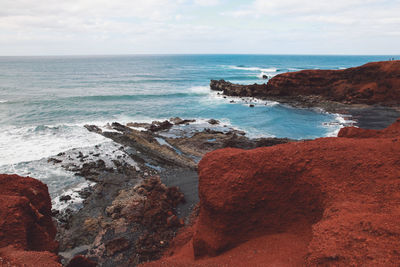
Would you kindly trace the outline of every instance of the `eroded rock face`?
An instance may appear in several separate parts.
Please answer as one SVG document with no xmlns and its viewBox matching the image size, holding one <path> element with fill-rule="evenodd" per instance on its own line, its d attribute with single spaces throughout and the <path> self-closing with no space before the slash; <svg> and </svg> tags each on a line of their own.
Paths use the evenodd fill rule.
<svg viewBox="0 0 400 267">
<path fill-rule="evenodd" d="M 400 262 L 400 254 L 398 249 L 400 245 L 400 193 L 400 120 L 383 131 L 357 130 L 356 134 L 352 133 L 353 129 L 342 129 L 341 138 L 322 138 L 311 141 L 292 143 L 245 151 L 240 149 L 222 149 L 207 154 L 199 164 L 199 182 L 200 212 L 192 233 L 191 241 L 175 252 L 173 256 L 148 266 L 156 266 L 161 263 L 167 266 L 193 266 L 227 264 L 231 266 L 242 266 L 246 264 L 258 264 L 280 266 L 314 266 L 318 265 L 351 266 L 394 266 Z"/>
<path fill-rule="evenodd" d="M 279 95 L 281 96 L 299 94 L 304 95 L 320 95 L 327 99 L 340 102 L 355 103 L 373 104 L 396 105 L 400 104 L 400 61 L 387 61 L 383 62 L 374 62 L 366 64 L 362 66 L 343 70 L 308 70 L 278 75 L 268 82 L 267 91 L 269 95 Z"/>
<path fill-rule="evenodd" d="M 51 202 L 47 187 L 46 185 L 39 181 L 29 177 L 22 177 L 15 175 L 0 175 L 0 258 L 3 263 L 15 265 L 34 266 L 61 266 L 58 262 L 58 257 L 53 253 L 57 252 L 58 244 L 54 239 L 56 234 L 56 229 L 52 221 L 51 214 Z"/>
<path fill-rule="evenodd" d="M 290 97 L 301 98 L 301 96 L 313 97 L 314 96 L 320 97 L 324 100 L 334 101 L 353 104 L 378 104 L 390 106 L 398 106 L 400 103 L 400 61 L 385 61 L 383 62 L 374 62 L 358 67 L 341 70 L 306 70 L 279 74 L 268 81 L 268 84 L 241 85 L 235 84 L 222 80 L 218 81 L 212 80 L 210 86 L 212 90 L 223 91 L 224 95 L 237 96 L 260 97 Z"/>
</svg>

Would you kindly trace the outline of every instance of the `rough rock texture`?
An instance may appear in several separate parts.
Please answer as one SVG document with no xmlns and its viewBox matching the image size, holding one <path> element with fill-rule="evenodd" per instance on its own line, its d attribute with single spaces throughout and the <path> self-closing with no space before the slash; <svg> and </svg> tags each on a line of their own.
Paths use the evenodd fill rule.
<svg viewBox="0 0 400 267">
<path fill-rule="evenodd" d="M 200 213 L 192 231 L 185 234 L 189 242 L 170 253 L 171 257 L 155 263 L 150 263 L 149 266 L 217 266 L 224 264 L 228 266 L 316 266 L 397 266 L 400 262 L 400 192 L 400 119 L 394 124 L 384 131 L 355 130 L 354 128 L 341 130 L 341 138 L 322 138 L 311 141 L 292 143 L 245 151 L 240 149 L 223 149 L 207 154 L 199 164 L 199 179 Z"/>
<path fill-rule="evenodd" d="M 224 80 L 211 80 L 210 84 L 210 88 L 213 90 L 218 91 L 223 91 L 224 96 L 225 95 L 231 96 L 254 97 L 261 97 L 265 96 L 266 92 L 267 85 L 265 84 L 258 84 L 246 85 L 234 84 L 230 82 L 228 82 Z"/>
<path fill-rule="evenodd" d="M 78 255 L 73 258 L 66 267 L 96 267 L 97 265 L 96 263 L 80 255 Z"/>
<path fill-rule="evenodd" d="M 62 266 L 57 262 L 57 257 L 53 252 L 57 252 L 58 246 L 54 239 L 56 234 L 56 229 L 52 221 L 51 214 L 51 202 L 46 185 L 39 181 L 29 177 L 22 177 L 15 175 L 0 175 L 0 263 L 4 264 L 34 266 Z"/>
<path fill-rule="evenodd" d="M 335 101 L 344 103 L 373 104 L 378 104 L 390 106 L 398 106 L 400 103 L 400 61 L 386 61 L 382 62 L 374 62 L 358 67 L 341 70 L 305 70 L 297 72 L 291 72 L 278 75 L 269 80 L 268 84 L 256 85 L 238 85 L 223 81 L 211 81 L 210 87 L 214 90 L 223 91 L 224 94 L 232 96 L 271 97 L 291 97 L 306 96 L 309 98 L 315 96 L 320 97 L 325 100 Z"/>
<path fill-rule="evenodd" d="M 338 137 L 359 138 L 394 138 L 399 137 L 400 129 L 400 119 L 397 119 L 397 121 L 388 127 L 382 130 L 377 130 L 363 129 L 355 127 L 346 127 L 341 129 L 338 134 Z"/>
</svg>

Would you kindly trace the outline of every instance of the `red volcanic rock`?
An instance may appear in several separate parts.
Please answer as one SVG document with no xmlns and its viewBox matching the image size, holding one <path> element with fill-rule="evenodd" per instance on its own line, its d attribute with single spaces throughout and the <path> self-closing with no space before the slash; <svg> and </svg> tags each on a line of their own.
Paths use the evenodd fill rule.
<svg viewBox="0 0 400 267">
<path fill-rule="evenodd" d="M 58 244 L 54 239 L 56 234 L 56 229 L 52 221 L 51 214 L 51 201 L 48 192 L 47 186 L 41 182 L 32 178 L 13 175 L 0 175 L 0 258 L 13 264 L 23 264 L 31 266 L 39 264 L 39 260 L 51 266 L 60 266 L 55 255 L 49 252 L 57 252 Z"/>
<path fill-rule="evenodd" d="M 229 149 L 217 150 L 206 155 L 199 164 L 199 182 L 200 212 L 189 242 L 172 252 L 172 256 L 147 266 L 157 266 L 217 266 L 225 264 L 229 266 L 313 266 L 317 265 L 350 266 L 397 266 L 400 262 L 400 123 L 398 121 L 385 130 L 369 132 L 369 139 L 363 133 L 361 138 L 352 133 L 351 138 L 321 138 L 313 141 L 292 143 L 251 150 Z M 351 132 L 348 128 L 341 132 Z"/>
<path fill-rule="evenodd" d="M 397 119 L 397 121 L 385 129 L 381 130 L 377 130 L 363 129 L 355 127 L 346 127 L 341 129 L 338 134 L 338 137 L 357 138 L 394 138 L 399 137 L 400 129 L 400 119 Z"/>
<path fill-rule="evenodd" d="M 234 96 L 259 97 L 272 97 L 280 99 L 289 98 L 297 99 L 301 102 L 306 101 L 306 98 L 315 96 L 327 100 L 347 103 L 370 104 L 380 104 L 390 106 L 396 106 L 400 105 L 400 61 L 385 61 L 383 62 L 374 62 L 358 67 L 341 70 L 306 70 L 295 72 L 291 72 L 280 74 L 269 80 L 267 84 L 261 84 L 243 85 L 235 84 L 222 80 L 211 80 L 210 86 L 211 90 L 222 91 L 224 95 Z"/>
<path fill-rule="evenodd" d="M 39 267 L 43 266 L 50 267 L 61 267 L 62 265 L 58 261 L 58 256 L 53 253 L 46 251 L 26 251 L 17 249 L 11 246 L 3 248 L 0 248 L 0 266 L 14 266 L 35 267 Z"/>
<path fill-rule="evenodd" d="M 274 77 L 268 82 L 265 92 L 262 94 L 265 96 L 281 96 L 316 95 L 321 96 L 328 100 L 351 103 L 375 104 L 392 105 L 400 105 L 400 61 L 385 61 L 383 62 L 374 62 L 358 67 L 341 70 L 306 70 L 281 74 Z"/>
</svg>

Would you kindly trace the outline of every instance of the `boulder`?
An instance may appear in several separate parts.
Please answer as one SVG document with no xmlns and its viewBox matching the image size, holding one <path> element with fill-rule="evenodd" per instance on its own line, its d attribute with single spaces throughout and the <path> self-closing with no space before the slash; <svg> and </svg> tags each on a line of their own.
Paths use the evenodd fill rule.
<svg viewBox="0 0 400 267">
<path fill-rule="evenodd" d="M 61 266 L 58 262 L 58 258 L 55 254 L 58 249 L 58 244 L 55 240 L 56 230 L 51 217 L 51 202 L 47 186 L 39 181 L 29 177 L 22 177 L 15 175 L 0 175 L 0 259 L 13 265 L 36 266 Z"/>
</svg>

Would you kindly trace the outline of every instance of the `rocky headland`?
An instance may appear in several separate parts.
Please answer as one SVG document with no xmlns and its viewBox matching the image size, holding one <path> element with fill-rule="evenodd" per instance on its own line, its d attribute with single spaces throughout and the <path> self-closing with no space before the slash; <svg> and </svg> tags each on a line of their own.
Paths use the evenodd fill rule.
<svg viewBox="0 0 400 267">
<path fill-rule="evenodd" d="M 385 61 L 383 62 L 373 62 L 357 67 L 340 70 L 305 70 L 280 74 L 272 78 L 265 84 L 258 84 L 246 85 L 234 84 L 224 80 L 211 80 L 210 85 L 211 90 L 220 91 L 226 96 L 241 97 L 252 97 L 276 101 L 296 107 L 314 108 L 318 107 L 330 112 L 351 115 L 358 123 L 359 127 L 381 129 L 386 127 L 400 117 L 400 61 Z"/>
</svg>

